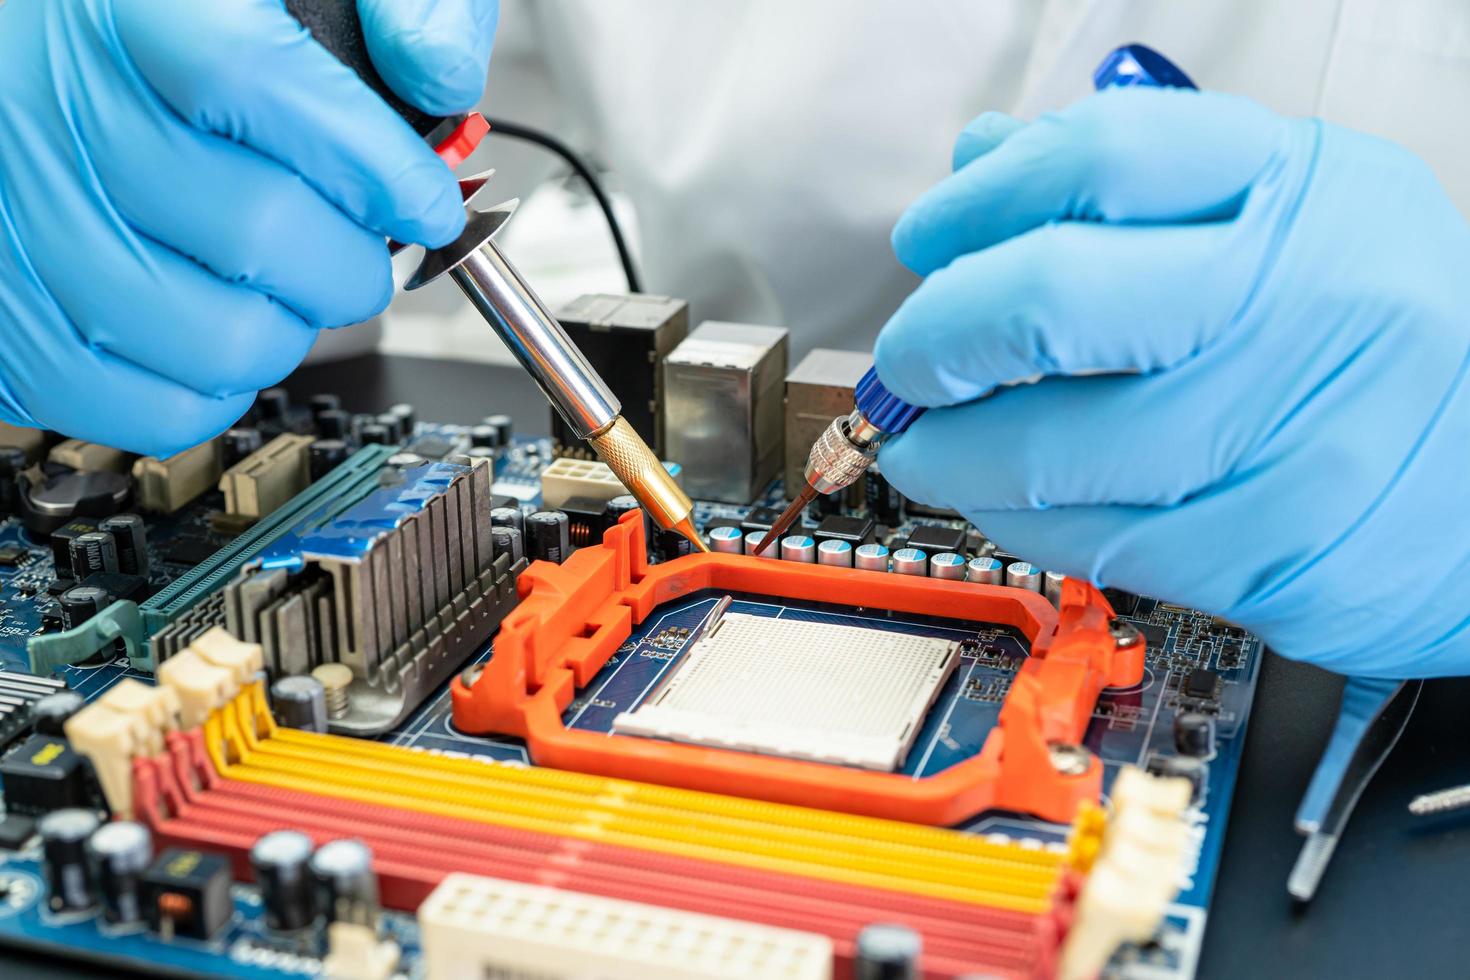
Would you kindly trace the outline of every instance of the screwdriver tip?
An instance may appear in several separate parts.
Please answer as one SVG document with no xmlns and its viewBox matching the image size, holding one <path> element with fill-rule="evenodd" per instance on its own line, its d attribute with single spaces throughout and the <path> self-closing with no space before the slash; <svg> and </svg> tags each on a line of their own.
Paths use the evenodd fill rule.
<svg viewBox="0 0 1470 980">
<path fill-rule="evenodd" d="M 764 555 L 769 547 L 786 532 L 799 516 L 804 508 L 817 496 L 817 491 L 808 484 L 780 515 L 759 543 L 755 551 L 756 555 Z"/>
</svg>

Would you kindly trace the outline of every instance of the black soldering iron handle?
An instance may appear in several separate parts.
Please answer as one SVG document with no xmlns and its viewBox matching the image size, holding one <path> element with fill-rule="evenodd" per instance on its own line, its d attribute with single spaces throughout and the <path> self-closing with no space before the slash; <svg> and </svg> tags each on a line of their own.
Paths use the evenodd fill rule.
<svg viewBox="0 0 1470 980">
<path fill-rule="evenodd" d="M 399 97 L 382 78 L 371 61 L 358 15 L 356 0 L 284 0 L 287 11 L 313 35 L 314 39 L 350 68 L 431 145 L 435 145 L 463 121 L 464 116 L 446 117 L 433 116 L 411 105 Z"/>
</svg>

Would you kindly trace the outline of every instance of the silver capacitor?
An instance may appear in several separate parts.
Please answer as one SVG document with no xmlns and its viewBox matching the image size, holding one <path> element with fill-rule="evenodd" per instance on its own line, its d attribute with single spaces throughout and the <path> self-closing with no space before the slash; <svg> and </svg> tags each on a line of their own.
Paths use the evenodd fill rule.
<svg viewBox="0 0 1470 980">
<path fill-rule="evenodd" d="M 923 550 L 915 548 L 903 548 L 892 553 L 892 569 L 895 573 L 918 576 L 928 576 L 928 556 Z"/>
<path fill-rule="evenodd" d="M 744 535 L 738 527 L 726 526 L 711 528 L 708 534 L 708 542 L 712 551 L 720 553 L 737 554 L 744 554 Z"/>
<path fill-rule="evenodd" d="M 854 560 L 854 549 L 848 541 L 828 539 L 822 542 L 817 547 L 817 560 L 819 564 L 840 567 L 852 567 Z"/>
<path fill-rule="evenodd" d="M 1012 587 L 1021 588 L 1040 593 L 1042 586 L 1042 571 L 1029 562 L 1019 561 L 1008 565 L 1005 570 L 1005 584 Z"/>
<path fill-rule="evenodd" d="M 929 560 L 929 575 L 935 578 L 953 580 L 964 580 L 966 572 L 966 561 L 964 557 L 952 552 L 943 552 L 931 556 Z"/>
<path fill-rule="evenodd" d="M 812 537 L 801 534 L 793 534 L 782 538 L 780 548 L 782 560 L 814 563 L 816 559 L 816 543 Z"/>
<path fill-rule="evenodd" d="M 153 852 L 151 835 L 147 827 L 134 821 L 120 820 L 101 825 L 88 839 L 86 847 L 91 869 L 100 895 L 103 914 L 106 921 L 113 924 L 139 922 L 144 916 L 141 892 L 141 878 L 152 860 Z"/>
<path fill-rule="evenodd" d="M 272 713 L 277 723 L 285 727 L 319 733 L 327 733 L 328 725 L 325 691 L 322 682 L 309 675 L 284 676 L 273 683 L 270 688 Z"/>
<path fill-rule="evenodd" d="M 984 556 L 974 558 L 969 561 L 966 568 L 966 580 L 972 583 L 991 585 L 1002 585 L 1004 581 L 1004 565 L 994 557 Z"/>
<path fill-rule="evenodd" d="M 371 926 L 376 924 L 379 910 L 378 881 L 372 866 L 373 855 L 370 848 L 363 841 L 352 839 L 337 839 L 324 844 L 310 857 L 309 866 L 315 886 L 316 908 L 330 922 L 342 921 Z"/>
<path fill-rule="evenodd" d="M 760 543 L 765 537 L 766 531 L 753 531 L 746 534 L 744 538 L 744 549 L 746 554 L 755 555 Z M 778 543 L 773 543 L 758 557 L 765 557 L 774 558 L 778 556 Z"/>
<path fill-rule="evenodd" d="M 1047 599 L 1055 606 L 1060 607 L 1062 589 L 1065 576 L 1060 572 L 1046 571 L 1043 576 L 1043 592 Z"/>
<path fill-rule="evenodd" d="M 889 565 L 889 549 L 881 544 L 871 543 L 861 545 L 854 550 L 854 563 L 857 568 L 866 570 L 887 572 Z"/>
</svg>

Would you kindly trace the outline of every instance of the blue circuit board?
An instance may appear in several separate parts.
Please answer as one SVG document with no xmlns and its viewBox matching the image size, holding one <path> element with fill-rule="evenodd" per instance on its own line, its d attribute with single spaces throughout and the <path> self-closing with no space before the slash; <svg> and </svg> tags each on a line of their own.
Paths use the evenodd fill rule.
<svg viewBox="0 0 1470 980">
<path fill-rule="evenodd" d="M 1105 788 L 1121 764 L 1146 765 L 1152 755 L 1173 756 L 1173 717 L 1181 710 L 1202 710 L 1216 717 L 1218 751 L 1209 761 L 1206 791 L 1192 814 L 1197 850 L 1159 941 L 1120 956 L 1109 975 L 1138 979 L 1192 977 L 1203 934 L 1262 651 L 1259 641 L 1202 613 L 1143 598 L 1122 617 L 1137 625 L 1149 644 L 1143 684 L 1126 690 L 1109 690 L 1100 698 L 1084 744 L 1105 763 Z M 143 931 L 114 934 L 91 918 L 55 918 L 38 904 L 41 869 L 36 852 L 0 853 L 0 938 L 52 947 L 164 974 L 263 978 L 310 975 L 321 971 L 320 950 L 287 944 L 264 929 L 253 888 L 237 885 L 232 925 L 208 942 L 160 939 Z M 823 605 L 736 594 L 731 611 L 972 641 L 945 684 L 901 770 L 916 779 L 931 776 L 977 753 L 997 719 L 1002 701 L 1027 648 L 1024 639 L 1010 627 Z M 688 633 L 706 617 L 721 594 L 701 592 L 660 608 L 635 631 L 564 713 L 565 724 L 582 730 L 610 731 L 616 714 L 634 709 L 681 660 Z M 0 522 L 0 545 L 15 544 L 29 553 L 19 566 L 0 569 L 0 668 L 25 670 L 24 640 L 40 627 L 45 585 L 52 578 L 50 547 L 32 543 L 14 521 Z M 426 750 L 532 764 L 526 747 L 518 738 L 467 736 L 452 725 L 448 692 L 444 689 L 383 740 Z M 551 456 L 547 440 L 527 440 L 497 462 L 493 490 L 533 510 L 539 503 L 539 475 Z M 1063 840 L 1066 828 L 1017 813 L 982 814 L 959 830 L 1049 841 Z M 150 541 L 166 552 L 170 538 L 210 540 L 209 510 L 220 503 L 210 494 L 168 521 L 150 522 Z M 146 677 L 117 661 L 62 669 L 61 676 L 90 700 L 124 676 Z M 413 917 L 390 912 L 385 925 L 404 950 L 402 977 L 411 978 L 419 971 Z M 1188 671 L 1204 668 L 1221 677 L 1220 696 L 1206 705 L 1187 699 L 1180 683 Z M 740 517 L 747 508 L 702 502 L 696 510 L 697 522 Z M 188 565 L 158 562 L 151 583 L 160 586 L 187 569 Z M 419 425 L 419 433 L 462 438 L 462 428 Z M 914 524 L 888 529 L 889 537 L 903 538 Z M 780 502 L 779 487 L 772 487 L 764 503 Z M 476 655 L 480 662 L 493 655 L 493 642 Z M 927 516 L 921 523 L 963 524 Z"/>
</svg>

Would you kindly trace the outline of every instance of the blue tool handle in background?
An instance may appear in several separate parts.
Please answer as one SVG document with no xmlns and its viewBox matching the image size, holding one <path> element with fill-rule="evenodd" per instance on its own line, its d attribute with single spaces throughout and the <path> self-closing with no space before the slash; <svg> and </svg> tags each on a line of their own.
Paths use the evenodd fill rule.
<svg viewBox="0 0 1470 980">
<path fill-rule="evenodd" d="M 1129 44 L 1115 49 L 1106 56 L 1092 74 L 1096 90 L 1123 87 L 1165 87 L 1193 89 L 1198 88 L 1184 72 L 1162 55 L 1145 45 Z M 889 392 L 879 379 L 874 368 L 870 368 L 860 380 L 855 388 L 855 406 L 864 418 L 886 434 L 892 435 L 904 432 L 925 409 L 911 405 Z"/>
</svg>

